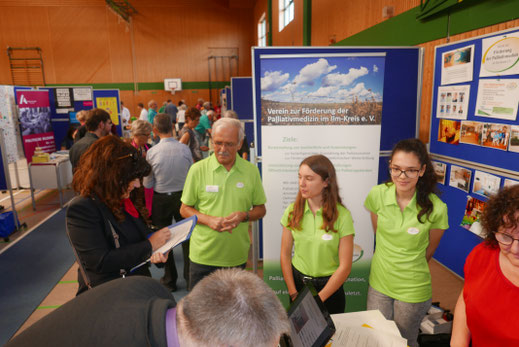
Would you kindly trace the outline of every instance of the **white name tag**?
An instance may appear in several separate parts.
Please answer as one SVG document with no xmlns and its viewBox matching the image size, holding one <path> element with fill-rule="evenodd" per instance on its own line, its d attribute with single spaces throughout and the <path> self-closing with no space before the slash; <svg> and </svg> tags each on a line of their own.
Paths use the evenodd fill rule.
<svg viewBox="0 0 519 347">
<path fill-rule="evenodd" d="M 419 229 L 414 227 L 409 227 L 411 228 L 408 228 L 407 232 L 412 235 L 415 235 L 419 233 Z"/>
<path fill-rule="evenodd" d="M 244 183 L 240 182 L 239 181 L 236 185 L 237 188 L 243 188 L 244 187 Z"/>
<path fill-rule="evenodd" d="M 333 239 L 332 235 L 331 235 L 327 233 L 322 235 L 322 240 L 328 241 Z"/>
<path fill-rule="evenodd" d="M 219 188 L 218 187 L 217 185 L 206 185 L 206 192 L 208 192 L 217 193 Z"/>
</svg>

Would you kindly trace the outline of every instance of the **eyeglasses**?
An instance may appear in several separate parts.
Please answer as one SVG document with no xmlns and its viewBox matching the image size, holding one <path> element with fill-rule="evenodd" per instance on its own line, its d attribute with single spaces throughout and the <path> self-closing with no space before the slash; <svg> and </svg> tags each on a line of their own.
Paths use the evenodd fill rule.
<svg viewBox="0 0 519 347">
<path fill-rule="evenodd" d="M 494 232 L 495 236 L 497 241 L 502 244 L 507 246 L 512 244 L 514 240 L 517 241 L 519 241 L 519 239 L 514 238 L 508 234 L 502 232 L 496 231 L 498 232 Z"/>
<path fill-rule="evenodd" d="M 405 177 L 413 179 L 417 177 L 420 171 L 419 169 L 415 169 L 403 170 L 396 168 L 391 168 L 390 166 L 389 171 L 389 172 L 391 176 L 396 178 L 400 177 L 402 173 L 406 176 Z"/>
<path fill-rule="evenodd" d="M 220 147 L 235 147 L 237 144 L 233 142 L 228 142 L 214 141 L 214 145 Z"/>
</svg>

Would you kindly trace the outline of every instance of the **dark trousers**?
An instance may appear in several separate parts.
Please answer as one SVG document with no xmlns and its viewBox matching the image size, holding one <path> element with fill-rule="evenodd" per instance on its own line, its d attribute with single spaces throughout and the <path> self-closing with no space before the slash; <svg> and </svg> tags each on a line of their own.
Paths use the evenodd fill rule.
<svg viewBox="0 0 519 347">
<path fill-rule="evenodd" d="M 173 217 L 177 223 L 183 219 L 180 213 L 181 199 L 182 191 L 167 194 L 154 192 L 153 196 L 152 213 L 152 224 L 159 229 L 171 225 Z M 161 280 L 165 285 L 176 286 L 178 275 L 174 260 L 173 251 L 170 251 L 165 267 L 165 273 Z M 189 243 L 187 241 L 182 244 L 184 263 L 184 269 L 183 274 L 187 284 L 188 282 L 189 268 L 189 261 L 188 257 L 189 251 Z"/>
<path fill-rule="evenodd" d="M 233 267 L 220 267 L 200 264 L 190 261 L 189 272 L 189 291 L 201 280 L 206 276 L 219 269 L 226 268 L 237 268 L 246 269 L 246 263 Z"/>
<path fill-rule="evenodd" d="M 305 281 L 311 281 L 317 291 L 318 292 L 322 290 L 326 284 L 330 276 L 326 277 L 316 277 L 309 279 L 307 278 L 311 277 L 303 274 L 299 271 L 292 265 L 292 271 L 296 288 L 299 293 L 304 287 Z M 344 313 L 345 307 L 345 294 L 342 285 L 338 290 L 331 295 L 324 303 L 327 310 L 330 314 L 340 313 Z"/>
</svg>

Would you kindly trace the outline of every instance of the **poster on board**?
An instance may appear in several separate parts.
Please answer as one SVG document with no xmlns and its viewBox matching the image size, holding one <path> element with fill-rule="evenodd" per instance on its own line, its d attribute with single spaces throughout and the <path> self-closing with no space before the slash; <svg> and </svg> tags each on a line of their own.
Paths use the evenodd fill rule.
<svg viewBox="0 0 519 347">
<path fill-rule="evenodd" d="M 479 81 L 478 93 L 477 95 L 475 115 L 482 117 L 496 118 L 505 120 L 516 121 L 517 109 L 519 101 L 519 79 L 484 79 Z"/>
<path fill-rule="evenodd" d="M 469 82 L 473 80 L 474 53 L 475 45 L 471 45 L 442 53 L 441 85 Z"/>
<path fill-rule="evenodd" d="M 13 86 L 6 86 L 2 85 L 0 88 L 0 128 L 3 132 L 6 149 L 7 159 L 10 164 L 19 160 L 18 148 L 17 144 L 19 135 L 16 126 L 16 108 L 14 88 Z"/>
<path fill-rule="evenodd" d="M 55 95 L 55 106 L 57 114 L 67 114 L 72 111 L 74 111 L 74 104 L 72 88 L 54 88 L 53 91 Z"/>
<path fill-rule="evenodd" d="M 476 234 L 480 236 L 483 230 L 480 221 L 481 216 L 486 207 L 486 202 L 473 197 L 469 195 L 467 198 L 467 202 L 464 215 L 460 226 Z"/>
<path fill-rule="evenodd" d="M 480 74 L 481 77 L 508 75 L 515 75 L 519 74 L 519 33 L 515 32 L 488 38 L 482 40 L 482 56 Z"/>
<path fill-rule="evenodd" d="M 117 98 L 118 97 L 96 97 L 96 103 L 97 107 L 103 109 L 109 113 L 111 119 L 113 124 L 115 125 L 119 125 L 118 105 Z"/>
<path fill-rule="evenodd" d="M 437 109 L 436 114 L 438 118 L 448 118 L 460 120 L 467 119 L 467 114 L 470 89 L 470 85 L 461 85 L 457 86 L 438 87 L 438 92 Z"/>
<path fill-rule="evenodd" d="M 20 126 L 22 133 L 23 144 L 26 158 L 29 163 L 32 162 L 32 157 L 37 146 L 44 152 L 49 153 L 55 152 L 56 148 L 55 143 L 54 136 L 51 125 L 51 113 L 48 90 L 42 90 L 38 91 L 30 90 L 18 90 L 16 94 L 17 102 L 19 110 L 19 116 Z"/>
<path fill-rule="evenodd" d="M 482 195 L 488 198 L 498 193 L 501 183 L 501 177 L 493 175 L 482 171 L 476 170 L 474 177 L 472 190 L 474 194 Z"/>
<path fill-rule="evenodd" d="M 373 246 L 373 236 L 369 214 L 362 204 L 372 187 L 377 185 L 380 142 L 384 77 L 385 53 L 370 53 L 358 54 L 337 53 L 333 54 L 289 54 L 260 56 L 260 90 L 261 114 L 262 152 L 262 176 L 267 197 L 267 215 L 263 218 L 264 242 L 264 278 L 284 303 L 288 304 L 288 293 L 282 276 L 279 258 L 282 227 L 280 221 L 284 211 L 295 199 L 298 192 L 298 172 L 301 161 L 310 155 L 323 154 L 331 160 L 336 170 L 342 202 L 352 214 L 356 231 L 352 271 L 344 287 L 348 303 L 347 311 L 365 309 L 368 277 Z"/>
<path fill-rule="evenodd" d="M 461 132 L 460 143 L 462 143 L 481 146 L 482 136 L 482 132 L 484 123 L 480 122 L 468 121 L 461 121 Z"/>
</svg>

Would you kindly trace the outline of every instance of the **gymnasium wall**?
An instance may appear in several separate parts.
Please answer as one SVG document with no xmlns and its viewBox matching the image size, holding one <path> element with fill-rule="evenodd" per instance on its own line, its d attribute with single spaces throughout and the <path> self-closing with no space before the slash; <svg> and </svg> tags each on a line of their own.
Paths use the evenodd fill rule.
<svg viewBox="0 0 519 347">
<path fill-rule="evenodd" d="M 333 44 L 348 46 L 419 46 L 425 48 L 419 136 L 423 141 L 428 142 L 429 138 L 433 69 L 434 46 L 519 26 L 519 2 L 514 0 L 503 0 L 497 1 L 487 0 L 477 1 L 466 0 L 430 18 L 421 21 L 416 19 L 420 9 L 421 0 L 379 0 L 359 1 L 303 0 L 296 2 L 296 16 L 295 23 L 290 23 L 282 32 L 278 32 L 278 0 L 258 0 L 255 5 L 254 22 L 258 21 L 263 12 L 268 11 L 268 2 L 272 2 L 272 41 L 274 45 L 281 46 L 300 45 L 303 40 L 303 27 L 311 24 L 311 36 L 310 41 L 312 46 L 325 46 Z M 303 23 L 303 14 L 298 15 L 298 3 L 301 10 L 305 1 L 311 1 L 311 23 Z M 394 6 L 394 17 L 387 19 L 382 17 L 384 6 Z M 255 39 L 257 35 L 255 27 Z"/>
<path fill-rule="evenodd" d="M 130 0 L 138 13 L 133 16 L 133 30 L 134 54 L 132 56 L 132 28 L 116 16 L 103 0 L 22 0 L 16 1 L 0 0 L 0 47 L 38 47 L 42 48 L 46 85 L 90 84 L 97 88 L 120 88 L 123 100 L 132 113 L 136 112 L 135 105 L 139 102 L 146 104 L 152 97 L 160 103 L 170 97 L 175 101 L 182 99 L 193 105 L 199 97 L 208 99 L 208 55 L 227 55 L 230 50 L 239 54 L 239 76 L 251 76 L 250 47 L 253 43 L 253 0 L 235 0 L 224 1 L 196 0 L 188 1 Z M 163 78 L 182 78 L 185 91 L 172 95 L 163 91 Z M 0 84 L 12 84 L 7 54 L 0 54 Z M 135 82 L 139 92 L 135 92 Z"/>
</svg>

